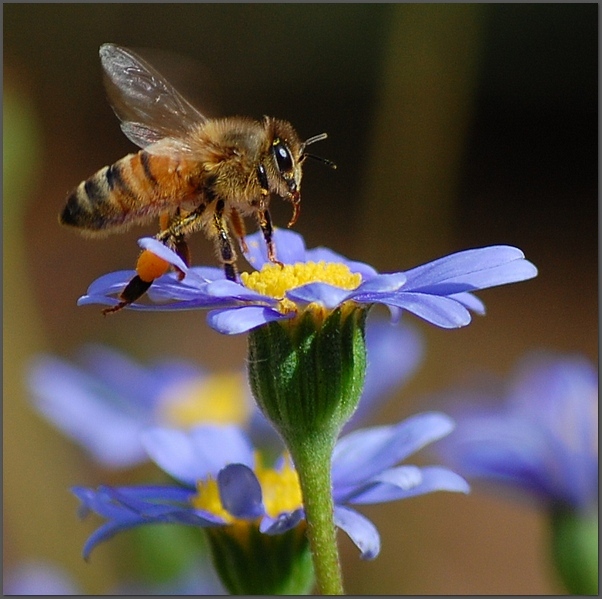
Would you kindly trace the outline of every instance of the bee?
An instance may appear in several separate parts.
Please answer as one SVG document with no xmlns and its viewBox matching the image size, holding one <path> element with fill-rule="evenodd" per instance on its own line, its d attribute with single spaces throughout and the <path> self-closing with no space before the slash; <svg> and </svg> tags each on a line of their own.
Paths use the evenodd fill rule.
<svg viewBox="0 0 602 599">
<path fill-rule="evenodd" d="M 326 132 L 302 141 L 290 122 L 266 116 L 259 120 L 243 117 L 208 119 L 195 108 L 156 70 L 130 49 L 111 44 L 103 44 L 99 51 L 106 91 L 111 105 L 127 138 L 142 149 L 102 168 L 71 192 L 58 221 L 90 236 L 102 236 L 159 218 L 159 232 L 155 237 L 176 252 L 188 266 L 191 260 L 186 238 L 201 229 L 213 242 L 227 279 L 237 281 L 236 253 L 231 236 L 237 240 L 241 250 L 246 253 L 244 217 L 254 217 L 264 237 L 269 261 L 278 264 L 269 205 L 271 193 L 292 203 L 293 213 L 288 226 L 292 227 L 299 217 L 302 168 L 305 158 L 310 157 L 336 168 L 332 162 L 305 152 L 308 146 L 327 137 Z M 121 293 L 118 305 L 102 310 L 104 314 L 119 310 L 140 298 L 169 267 L 168 263 L 145 249 L 139 256 L 135 275 Z"/>
</svg>

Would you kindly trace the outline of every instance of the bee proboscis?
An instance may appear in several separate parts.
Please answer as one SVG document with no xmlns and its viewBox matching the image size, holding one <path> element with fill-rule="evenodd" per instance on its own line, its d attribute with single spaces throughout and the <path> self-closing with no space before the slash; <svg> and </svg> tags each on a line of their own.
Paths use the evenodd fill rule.
<svg viewBox="0 0 602 599">
<path fill-rule="evenodd" d="M 293 204 L 293 214 L 288 226 L 292 226 L 299 216 L 302 166 L 306 157 L 316 158 L 333 167 L 334 163 L 305 152 L 307 146 L 328 136 L 324 133 L 302 141 L 289 122 L 265 116 L 261 121 L 243 117 L 208 119 L 195 108 L 161 75 L 133 51 L 111 44 L 103 44 L 99 51 L 109 100 L 125 135 L 141 149 L 98 171 L 72 191 L 59 218 L 62 224 L 78 228 L 82 233 L 94 236 L 123 231 L 133 225 L 144 224 L 153 218 L 159 218 L 160 230 L 156 238 L 175 251 L 187 265 L 191 262 L 186 239 L 192 233 L 202 229 L 213 242 L 227 279 L 237 280 L 236 255 L 231 236 L 236 238 L 242 251 L 246 251 L 244 217 L 254 216 L 266 242 L 269 260 L 278 264 L 269 207 L 272 192 Z M 168 264 L 145 249 L 137 260 L 136 275 L 119 295 L 120 302 L 102 313 L 114 312 L 134 302 L 148 290 L 154 280 L 167 271 Z"/>
</svg>

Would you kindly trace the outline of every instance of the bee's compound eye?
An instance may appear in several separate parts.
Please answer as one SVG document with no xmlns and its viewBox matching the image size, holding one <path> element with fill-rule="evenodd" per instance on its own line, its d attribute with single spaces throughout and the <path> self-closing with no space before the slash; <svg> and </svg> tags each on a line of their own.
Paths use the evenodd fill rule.
<svg viewBox="0 0 602 599">
<path fill-rule="evenodd" d="M 293 170 L 293 159 L 289 149 L 284 142 L 277 138 L 274 140 L 272 148 L 276 163 L 280 173 L 286 173 Z"/>
</svg>

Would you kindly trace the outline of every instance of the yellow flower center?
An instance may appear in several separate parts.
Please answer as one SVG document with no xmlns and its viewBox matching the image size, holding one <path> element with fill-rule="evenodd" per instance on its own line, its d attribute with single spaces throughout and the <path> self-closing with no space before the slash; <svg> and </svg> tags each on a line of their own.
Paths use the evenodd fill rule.
<svg viewBox="0 0 602 599">
<path fill-rule="evenodd" d="M 261 463 L 260 456 L 256 455 L 254 472 L 261 486 L 263 502 L 266 512 L 269 516 L 274 517 L 283 512 L 291 512 L 302 507 L 302 496 L 298 476 L 289 457 L 285 456 L 284 464 L 280 470 L 264 467 Z M 224 509 L 219 494 L 219 490 L 216 480 L 211 478 L 197 483 L 197 494 L 192 500 L 192 504 L 195 508 L 204 510 L 222 518 L 227 524 L 234 525 L 250 524 L 248 521 L 237 519 Z"/>
<path fill-rule="evenodd" d="M 298 475 L 292 464 L 288 453 L 285 457 L 283 466 L 279 471 L 269 468 L 265 468 L 258 462 L 256 466 L 255 473 L 261 485 L 263 494 L 263 501 L 267 514 L 272 517 L 276 517 L 280 512 L 292 512 L 302 506 L 302 495 Z"/>
<path fill-rule="evenodd" d="M 252 407 L 245 390 L 244 376 L 238 372 L 229 372 L 186 381 L 170 386 L 159 401 L 162 411 L 161 417 L 168 423 L 181 428 L 187 428 L 199 423 L 230 424 L 242 424 L 247 420 Z"/>
<path fill-rule="evenodd" d="M 250 273 L 242 272 L 241 277 L 242 283 L 247 287 L 262 294 L 282 300 L 280 308 L 282 312 L 288 312 L 296 309 L 295 303 L 285 298 L 285 292 L 310 283 L 320 282 L 329 284 L 343 289 L 350 290 L 356 289 L 361 283 L 361 275 L 357 273 L 352 273 L 346 264 L 339 263 L 328 263 L 324 261 L 290 264 L 282 266 L 270 263 L 265 263 L 261 270 Z"/>
</svg>

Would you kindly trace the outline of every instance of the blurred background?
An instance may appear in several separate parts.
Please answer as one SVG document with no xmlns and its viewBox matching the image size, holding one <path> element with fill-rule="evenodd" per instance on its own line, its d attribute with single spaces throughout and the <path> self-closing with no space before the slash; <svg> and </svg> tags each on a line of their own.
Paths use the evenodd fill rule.
<svg viewBox="0 0 602 599">
<path fill-rule="evenodd" d="M 44 350 L 72 359 L 83 342 L 105 342 L 143 362 L 166 354 L 194 360 L 210 368 L 238 367 L 245 359 L 245 337 L 222 337 L 205 325 L 203 313 L 149 314 L 125 312 L 103 319 L 97 306 L 77 308 L 76 302 L 95 278 L 110 271 L 133 268 L 138 253 L 137 238 L 154 232 L 154 225 L 102 240 L 87 240 L 57 224 L 67 193 L 83 179 L 135 149 L 122 133 L 103 92 L 98 47 L 107 41 L 147 51 L 144 55 L 207 116 L 270 115 L 290 120 L 303 139 L 326 130 L 330 137 L 311 150 L 337 163 L 336 172 L 310 161 L 304 169 L 302 214 L 294 229 L 304 235 L 309 247 L 323 245 L 382 270 L 402 270 L 458 250 L 500 243 L 518 246 L 540 270 L 535 280 L 480 293 L 489 313 L 462 330 L 444 331 L 412 319 L 426 337 L 426 356 L 420 371 L 373 421 L 390 422 L 423 409 L 417 397 L 462 381 L 467 373 L 483 369 L 504 375 L 526 350 L 541 348 L 582 353 L 597 362 L 598 4 L 465 5 L 89 4 L 4 4 L 4 382 L 4 568 L 30 557 L 48 558 L 68 569 L 85 593 L 103 593 L 118 576 L 110 542 L 96 549 L 88 565 L 81 559 L 81 546 L 97 521 L 80 523 L 69 485 L 109 482 L 75 448 L 29 407 L 23 371 L 33 355 Z M 360 562 L 356 548 L 341 534 L 341 548 L 348 594 L 550 594 L 558 591 L 547 569 L 545 518 L 533 508 L 475 493 L 467 497 L 441 494 L 363 510 L 381 530 L 383 551 L 375 562 Z M 213 247 L 200 234 L 191 241 L 194 264 L 213 264 Z M 277 225 L 286 225 L 291 206 L 275 200 L 272 214 Z"/>
</svg>

